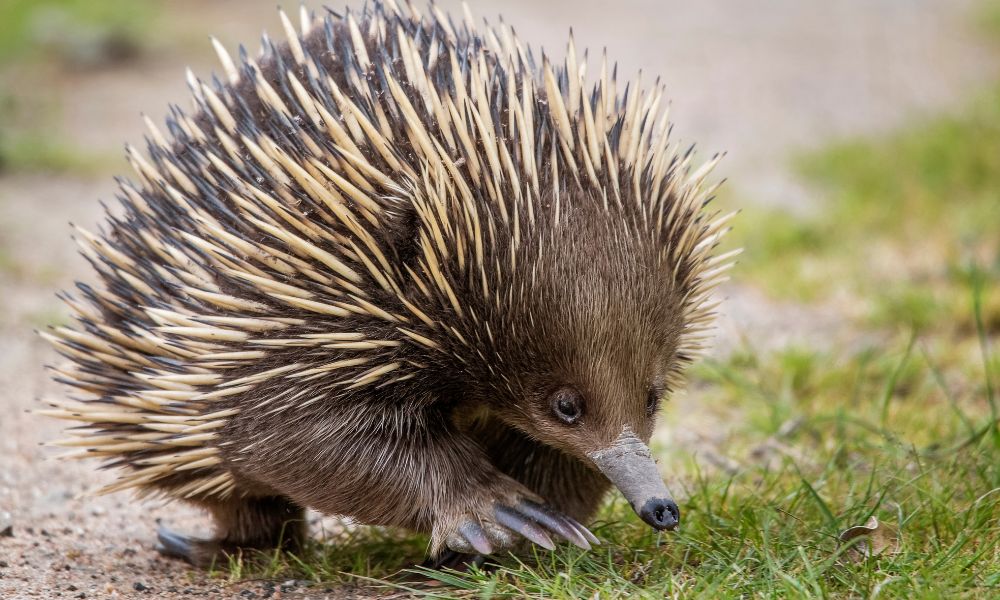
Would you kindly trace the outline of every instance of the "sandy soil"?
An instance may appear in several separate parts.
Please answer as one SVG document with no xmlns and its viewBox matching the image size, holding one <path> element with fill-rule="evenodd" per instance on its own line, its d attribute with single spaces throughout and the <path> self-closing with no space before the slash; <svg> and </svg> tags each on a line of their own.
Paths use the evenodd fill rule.
<svg viewBox="0 0 1000 600">
<path fill-rule="evenodd" d="M 526 40 L 561 56 L 565 32 L 573 25 L 579 46 L 608 47 L 628 77 L 641 67 L 648 78 L 660 74 L 668 83 L 678 135 L 698 142 L 706 153 L 726 149 L 731 153 L 720 170 L 741 199 L 811 210 L 821 202 L 794 179 L 784 161 L 789 152 L 840 136 L 889 128 L 912 115 L 956 102 L 995 74 L 997 65 L 968 29 L 967 1 L 899 0 L 845 0 L 823 3 L 788 0 L 754 3 L 737 0 L 694 2 L 644 0 L 633 3 L 512 1 L 470 4 L 478 16 L 502 12 Z M 52 460 L 54 452 L 38 444 L 57 437 L 62 424 L 26 413 L 47 396 L 60 394 L 41 367 L 54 356 L 31 331 L 59 319 L 63 311 L 53 292 L 88 274 L 70 239 L 67 221 L 93 226 L 102 212 L 97 199 L 111 200 L 115 189 L 109 175 L 93 178 L 49 174 L 0 176 L 0 248 L 14 267 L 0 270 L 3 309 L 0 313 L 0 598 L 45 597 L 234 597 L 350 597 L 358 590 L 250 582 L 229 586 L 152 552 L 156 518 L 199 532 L 207 526 L 202 517 L 180 506 L 135 501 L 125 495 L 95 498 L 84 494 L 112 477 L 90 465 Z M 205 36 L 212 30 L 230 47 L 243 40 L 252 48 L 261 28 L 279 29 L 272 1 L 249 3 L 230 0 L 203 4 L 188 0 L 164 5 L 165 28 L 139 61 L 101 70 L 61 73 L 48 90 L 63 106 L 57 129 L 70 142 L 100 154 L 119 153 L 123 140 L 142 143 L 141 111 L 162 116 L 168 100 L 187 105 L 183 69 L 189 63 L 202 76 L 214 69 L 214 56 Z M 836 308 L 780 305 L 746 284 L 728 287 L 719 352 L 749 338 L 758 347 L 779 347 L 789 343 L 824 344 L 844 335 Z M 677 439 L 699 439 L 696 431 L 714 426 L 697 418 L 696 399 L 688 395 L 684 406 L 672 410 L 694 434 Z M 125 172 L 123 160 L 114 169 Z"/>
</svg>

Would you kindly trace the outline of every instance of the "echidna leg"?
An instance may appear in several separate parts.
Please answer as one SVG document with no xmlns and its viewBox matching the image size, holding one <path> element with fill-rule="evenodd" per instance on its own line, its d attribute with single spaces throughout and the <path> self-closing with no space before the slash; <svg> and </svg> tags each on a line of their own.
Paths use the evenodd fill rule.
<svg viewBox="0 0 1000 600">
<path fill-rule="evenodd" d="M 545 502 L 520 483 L 498 471 L 480 445 L 460 429 L 449 408 L 404 406 L 394 409 L 390 402 L 371 404 L 309 404 L 276 436 L 273 427 L 273 415 L 261 415 L 254 406 L 242 411 L 229 422 L 226 435 L 231 439 L 268 439 L 268 451 L 248 455 L 231 449 L 227 460 L 238 467 L 239 476 L 249 481 L 262 481 L 299 504 L 329 515 L 348 515 L 358 523 L 406 528 L 431 533 L 431 554 L 438 555 L 446 548 L 462 553 L 485 554 L 507 551 L 522 537 L 549 548 L 553 543 L 550 534 L 582 545 L 575 521 L 553 512 L 549 519 L 533 520 L 527 514 Z M 528 507 L 526 500 L 539 503 Z M 258 410 L 274 412 L 265 406 Z"/>
<path fill-rule="evenodd" d="M 301 546 L 306 534 L 306 526 L 303 509 L 282 496 L 281 497 L 248 498 L 204 504 L 214 518 L 216 525 L 216 536 L 212 538 L 188 537 L 161 526 L 158 532 L 158 550 L 165 555 L 181 558 L 196 566 L 209 566 L 221 560 L 226 560 L 227 555 L 236 555 L 246 550 L 265 550 L 278 548 L 293 550 Z"/>
<path fill-rule="evenodd" d="M 592 518 L 610 486 L 605 476 L 574 458 L 556 449 L 533 440 L 524 434 L 494 419 L 477 424 L 470 435 L 480 441 L 496 467 L 502 472 L 518 481 L 546 500 L 551 507 L 584 523 Z"/>
</svg>

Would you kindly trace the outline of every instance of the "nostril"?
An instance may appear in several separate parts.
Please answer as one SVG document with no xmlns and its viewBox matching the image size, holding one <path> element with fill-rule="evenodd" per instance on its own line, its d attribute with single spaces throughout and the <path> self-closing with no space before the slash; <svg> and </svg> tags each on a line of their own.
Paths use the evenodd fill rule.
<svg viewBox="0 0 1000 600">
<path fill-rule="evenodd" d="M 644 504 L 639 512 L 640 517 L 651 526 L 658 530 L 673 530 L 679 524 L 679 509 L 674 501 L 669 499 L 654 498 L 649 500 Z"/>
<path fill-rule="evenodd" d="M 675 527 L 679 522 L 679 509 L 676 503 L 672 500 L 667 500 L 665 503 L 665 510 L 668 514 L 669 518 L 673 520 Z"/>
<path fill-rule="evenodd" d="M 654 511 L 654 519 L 659 523 L 663 522 L 666 511 L 666 506 L 658 506 Z"/>
</svg>

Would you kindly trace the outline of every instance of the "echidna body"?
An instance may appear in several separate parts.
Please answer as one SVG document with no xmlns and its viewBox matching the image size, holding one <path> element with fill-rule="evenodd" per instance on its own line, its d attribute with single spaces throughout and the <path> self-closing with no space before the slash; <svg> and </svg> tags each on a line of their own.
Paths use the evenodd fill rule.
<svg viewBox="0 0 1000 600">
<path fill-rule="evenodd" d="M 703 212 L 710 191 L 701 185 L 713 162 L 695 170 L 669 143 L 661 89 L 618 92 L 605 62 L 589 88 L 571 42 L 564 67 L 536 60 L 507 27 L 458 26 L 433 6 L 424 14 L 386 0 L 357 16 L 302 12 L 300 31 L 281 13 L 288 40 L 277 47 L 265 37 L 262 55 L 233 61 L 216 41 L 228 82 L 189 80 L 196 106 L 194 117 L 174 108 L 165 134 L 150 123 L 149 156 L 127 151 L 139 181 L 121 183 L 122 217 L 109 216 L 101 235 L 80 230 L 78 241 L 101 281 L 66 297 L 77 323 L 44 334 L 70 363 L 55 369 L 57 379 L 74 388 L 73 399 L 53 402 L 52 415 L 81 422 L 66 444 L 123 471 L 109 490 L 131 489 L 194 502 L 211 510 L 220 526 L 214 539 L 196 540 L 161 530 L 162 548 L 196 562 L 210 561 L 221 551 L 301 541 L 303 508 L 431 533 L 432 551 L 489 553 L 510 547 L 522 536 L 549 547 L 552 533 L 586 548 L 594 539 L 584 527 L 611 481 L 645 520 L 658 529 L 672 529 L 680 518 L 646 447 L 658 406 L 697 351 L 713 311 L 705 298 L 728 266 L 728 256 L 711 257 L 726 223 Z"/>
</svg>

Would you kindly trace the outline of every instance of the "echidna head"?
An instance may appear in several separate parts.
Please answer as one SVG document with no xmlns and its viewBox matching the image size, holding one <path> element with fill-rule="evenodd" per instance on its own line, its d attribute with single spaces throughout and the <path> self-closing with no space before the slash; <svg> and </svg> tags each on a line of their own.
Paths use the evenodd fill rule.
<svg viewBox="0 0 1000 600">
<path fill-rule="evenodd" d="M 458 158 L 436 157 L 400 194 L 410 193 L 416 210 L 413 261 L 414 297 L 433 299 L 433 318 L 421 319 L 433 329 L 409 336 L 425 348 L 438 376 L 423 379 L 477 408 L 487 407 L 494 417 L 549 446 L 557 448 L 600 471 L 619 488 L 642 518 L 659 530 L 677 527 L 678 514 L 647 447 L 660 401 L 675 386 L 681 369 L 701 346 L 700 338 L 713 314 L 708 298 L 733 253 L 712 257 L 730 214 L 716 219 L 704 212 L 715 186 L 701 187 L 719 156 L 691 171 L 691 151 L 679 155 L 669 141 L 667 120 L 658 115 L 659 95 L 627 94 L 619 100 L 604 77 L 591 95 L 581 93 L 575 82 L 580 69 L 573 58 L 556 74 L 545 58 L 540 82 L 528 74 L 517 82 L 505 76 L 494 76 L 497 103 L 484 94 L 473 131 L 488 135 Z"/>
<path fill-rule="evenodd" d="M 678 523 L 679 512 L 660 476 L 646 444 L 652 434 L 659 405 L 671 389 L 685 360 L 681 334 L 684 328 L 683 291 L 677 283 L 676 271 L 662 253 L 664 240 L 654 238 L 638 224 L 615 218 L 598 206 L 581 203 L 556 227 L 542 233 L 518 272 L 505 274 L 519 296 L 508 312 L 497 316 L 492 330 L 505 332 L 495 356 L 503 361 L 502 380 L 494 381 L 489 394 L 506 397 L 495 403 L 498 416 L 538 440 L 562 450 L 599 469 L 622 492 L 643 519 L 657 529 L 673 529 Z"/>
</svg>

